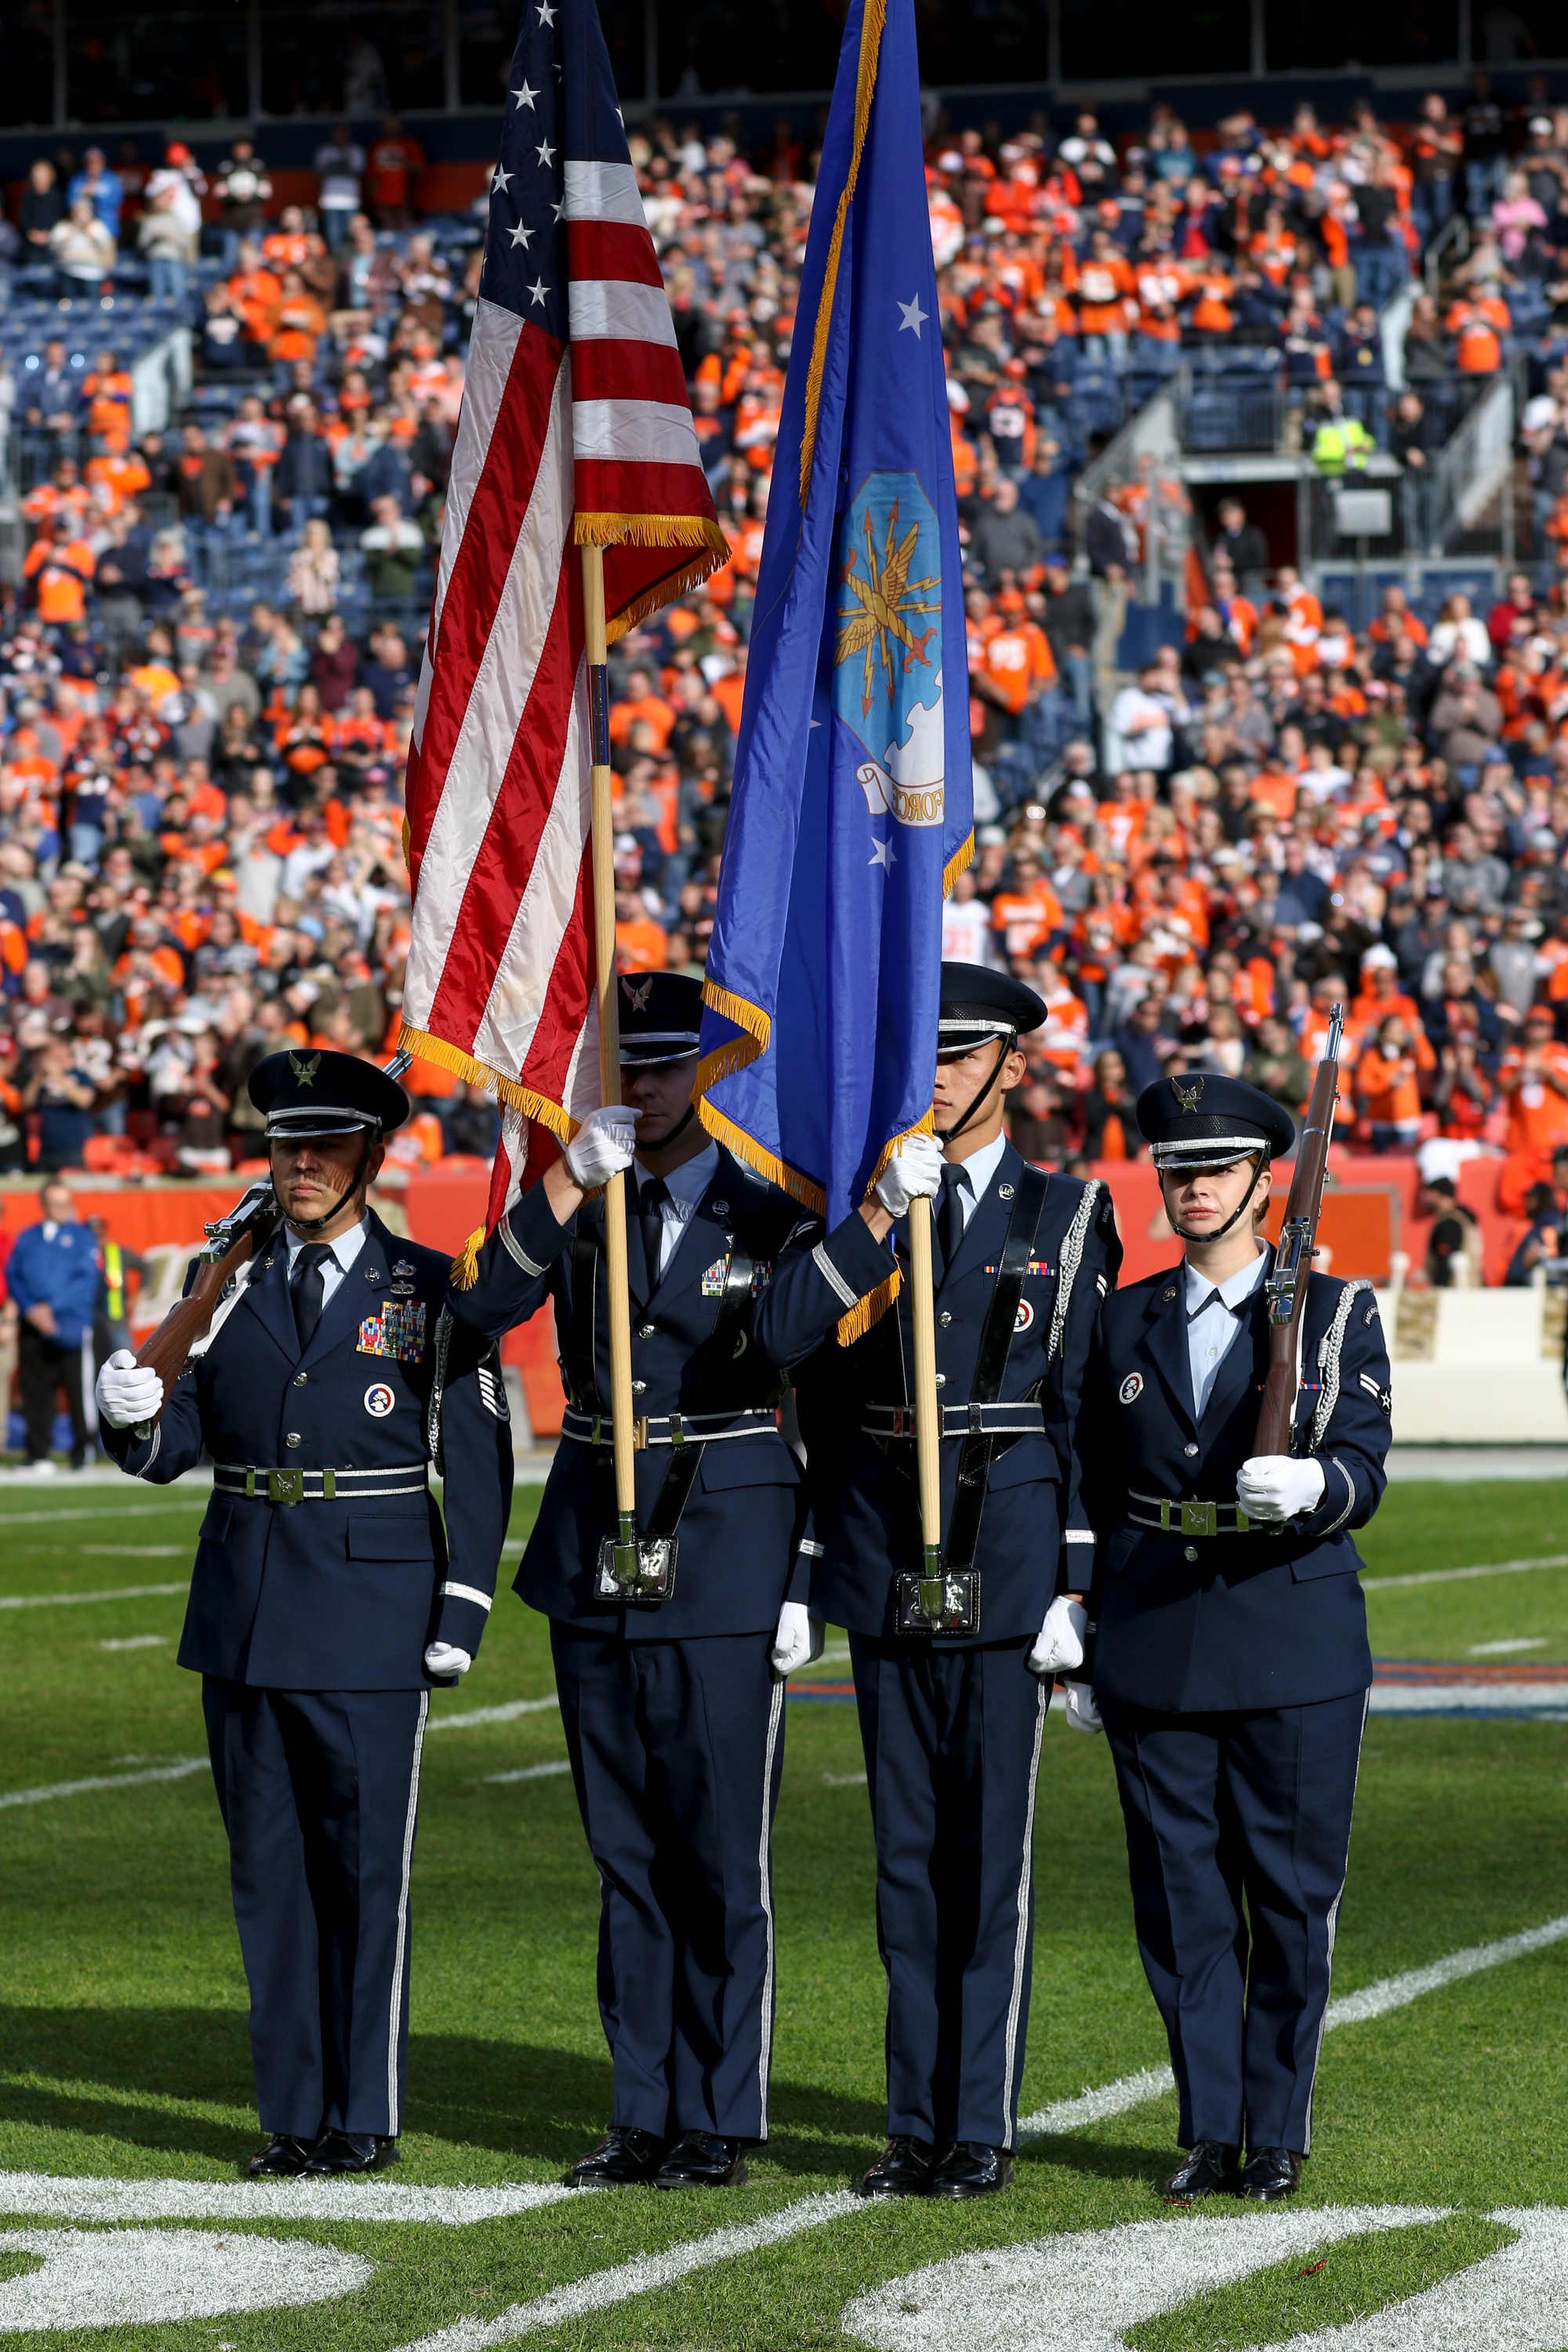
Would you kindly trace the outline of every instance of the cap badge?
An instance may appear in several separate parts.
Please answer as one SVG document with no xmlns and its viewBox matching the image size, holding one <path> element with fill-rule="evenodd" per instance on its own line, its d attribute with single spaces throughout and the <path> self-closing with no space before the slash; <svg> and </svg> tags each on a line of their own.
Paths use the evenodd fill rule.
<svg viewBox="0 0 1568 2352">
<path fill-rule="evenodd" d="M 298 1084 L 302 1087 L 311 1086 L 319 1070 L 321 1056 L 319 1052 L 301 1061 L 291 1050 L 289 1055 L 289 1065 Z"/>
<path fill-rule="evenodd" d="M 1203 1090 L 1204 1077 L 1199 1074 L 1194 1077 L 1190 1086 L 1184 1086 L 1174 1076 L 1170 1082 L 1182 1113 L 1190 1115 L 1197 1111 Z"/>
<path fill-rule="evenodd" d="M 621 984 L 624 992 L 633 1010 L 640 1012 L 647 1008 L 651 992 L 652 980 L 651 975 L 639 983 L 635 982 L 628 977 L 623 977 Z"/>
</svg>

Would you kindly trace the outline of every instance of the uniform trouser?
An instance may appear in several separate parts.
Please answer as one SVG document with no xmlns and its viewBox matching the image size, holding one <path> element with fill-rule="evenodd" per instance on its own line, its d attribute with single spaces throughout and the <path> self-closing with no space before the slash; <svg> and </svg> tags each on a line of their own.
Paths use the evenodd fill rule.
<svg viewBox="0 0 1568 2352">
<path fill-rule="evenodd" d="M 782 1769 L 784 1685 L 770 1674 L 771 1633 L 647 1642 L 599 1635 L 552 1620 L 552 1643 L 562 1715 L 583 1823 L 602 1885 L 597 1976 L 600 2013 L 613 2060 L 615 2123 L 668 2138 L 695 2129 L 759 2143 L 765 2140 L 775 1982 L 770 1836 Z"/>
<path fill-rule="evenodd" d="M 1127 1834 L 1136 1929 L 1145 1972 L 1166 2028 L 1180 2102 L 1179 2145 L 1203 2140 L 1310 2151 L 1312 2092 L 1329 1996 L 1338 1909 L 1342 1895 L 1367 1693 L 1323 1702 L 1258 1712 L 1181 1715 L 1149 1711 L 1104 1696 L 1099 1701 L 1115 1764 Z"/>
<path fill-rule="evenodd" d="M 233 1902 L 250 1996 L 250 2038 L 262 2129 L 312 2140 L 328 2128 L 390 2137 L 401 2129 L 408 2025 L 409 1888 L 427 1693 L 412 1690 L 311 1693 L 261 1689 L 207 1676 L 203 1693 L 210 1757 L 230 1850 Z"/>
<path fill-rule="evenodd" d="M 960 1650 L 851 1635 L 850 1647 L 877 1848 L 879 1944 L 889 1983 L 886 2036 L 889 2132 L 948 2146 L 957 2139 L 1012 2147 L 1026 2036 L 1033 1938 L 1032 1849 L 1036 1781 L 1051 1685 L 1026 1669 L 1026 1643 Z"/>
<path fill-rule="evenodd" d="M 58 1391 L 63 1389 L 72 1433 L 72 1459 L 79 1461 L 86 1452 L 87 1428 L 84 1398 L 84 1358 L 80 1341 L 69 1344 L 40 1332 L 24 1316 L 19 1326 L 19 1381 L 26 1432 L 26 1460 L 43 1460 L 50 1454 Z"/>
</svg>

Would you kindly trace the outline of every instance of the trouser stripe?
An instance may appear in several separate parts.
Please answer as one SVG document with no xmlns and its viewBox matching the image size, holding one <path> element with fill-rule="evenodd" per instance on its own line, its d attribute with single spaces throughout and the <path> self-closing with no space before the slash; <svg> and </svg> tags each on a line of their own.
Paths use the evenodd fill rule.
<svg viewBox="0 0 1568 2352">
<path fill-rule="evenodd" d="M 400 2041 L 401 2006 L 405 1961 L 412 1854 L 415 1838 L 423 1743 L 429 1704 L 429 1693 L 422 1690 L 414 1742 L 404 1838 L 395 1959 L 392 1976 L 388 2032 L 387 2085 L 388 2137 L 395 2137 L 400 2130 L 398 2056 Z"/>
</svg>

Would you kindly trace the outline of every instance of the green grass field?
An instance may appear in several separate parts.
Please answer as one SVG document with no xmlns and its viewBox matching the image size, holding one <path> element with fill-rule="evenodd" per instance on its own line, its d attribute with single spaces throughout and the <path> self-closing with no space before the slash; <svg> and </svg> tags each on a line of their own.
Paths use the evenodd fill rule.
<svg viewBox="0 0 1568 2352">
<path fill-rule="evenodd" d="M 1153 2185 L 1173 2147 L 1174 2099 L 1158 2099 L 1027 2149 L 1013 2192 L 984 2204 L 814 2210 L 795 2234 L 626 2293 L 615 2281 L 542 2337 L 550 2346 L 734 2348 L 843 2342 L 846 2307 L 899 2280 L 866 2340 L 911 2346 L 1142 2346 L 1149 2352 L 1211 2352 L 1317 2335 L 1465 2275 L 1515 2236 L 1498 2209 L 1568 2206 L 1567 1943 L 1558 1942 L 1331 2035 L 1319 2080 L 1314 2150 L 1290 2244 L 1259 2239 L 1240 2276 L 1190 2276 L 1211 2222 L 1244 2227 L 1240 2207 L 1173 2217 Z M 176 1766 L 203 1753 L 197 1684 L 173 1665 L 182 1599 L 161 1594 L 0 1611 L 6 1726 L 0 1773 L 0 2167 L 12 2172 L 226 2182 L 256 2142 L 240 1970 L 217 1811 L 205 1770 L 13 1805 L 6 1794 Z M 467 2225 L 290 2219 L 184 2221 L 233 2249 L 247 2234 L 357 2252 L 373 2267 L 364 2284 L 327 2302 L 165 2322 L 65 2326 L 51 2344 L 381 2351 L 446 2331 L 456 2352 L 508 2307 L 845 2187 L 880 2142 L 883 1985 L 874 1944 L 872 1858 L 853 1707 L 792 1704 L 775 1852 L 779 2000 L 772 2137 L 743 2191 L 679 2199 L 645 2191 L 579 2198 Z M 433 1709 L 416 1869 L 412 2054 L 401 2183 L 552 2182 L 608 2117 L 609 2074 L 593 1996 L 596 1891 L 565 1775 L 494 1780 L 564 1756 L 554 1711 L 439 1731 L 445 1717 L 551 1692 L 544 1628 L 510 1597 L 498 1603 L 476 1672 Z M 1373 1718 L 1335 1962 L 1337 1995 L 1568 1913 L 1568 1722 Z M 1164 2062 L 1166 2051 L 1133 1946 L 1121 1827 L 1105 1743 L 1075 1738 L 1050 1718 L 1037 1815 L 1038 1926 L 1025 2112 Z M 196 1497 L 61 1483 L 0 1495 L 0 1599 L 184 1582 L 195 1538 Z M 1364 1547 L 1373 1577 L 1568 1552 L 1568 1488 L 1523 1484 L 1394 1486 Z M 1504 1641 L 1530 1665 L 1568 1660 L 1568 1568 L 1370 1591 L 1373 1649 L 1382 1657 L 1459 1660 Z M 1054 2319 L 1049 2292 L 1010 2249 L 1085 2232 L 1136 2222 L 1190 2235 L 1150 2241 L 1176 2303 L 1157 2317 Z M 26 2202 L 0 2226 L 0 2315 L 42 2260 Z M 910 2272 L 984 2254 L 959 2320 L 942 2319 Z M 1343 2235 L 1305 2208 L 1434 2208 L 1440 2218 Z M 1560 2318 L 1510 2323 L 1475 2342 L 1568 2347 L 1568 2257 Z M 1407 2340 L 1444 2347 L 1447 2338 L 1412 2317 Z M 521 1488 L 512 1535 L 524 1534 L 537 1490 Z"/>
</svg>

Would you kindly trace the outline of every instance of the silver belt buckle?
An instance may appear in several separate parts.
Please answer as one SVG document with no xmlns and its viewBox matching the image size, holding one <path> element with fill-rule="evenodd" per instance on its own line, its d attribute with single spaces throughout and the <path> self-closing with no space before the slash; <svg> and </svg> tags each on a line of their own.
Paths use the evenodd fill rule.
<svg viewBox="0 0 1568 2352">
<path fill-rule="evenodd" d="M 304 1469 L 273 1468 L 267 1471 L 268 1502 L 288 1506 L 299 1505 L 304 1498 Z"/>
<path fill-rule="evenodd" d="M 1197 1501 L 1183 1501 L 1180 1507 L 1182 1517 L 1181 1533 L 1188 1537 L 1215 1538 L 1217 1534 L 1217 1507 L 1214 1502 Z"/>
</svg>

